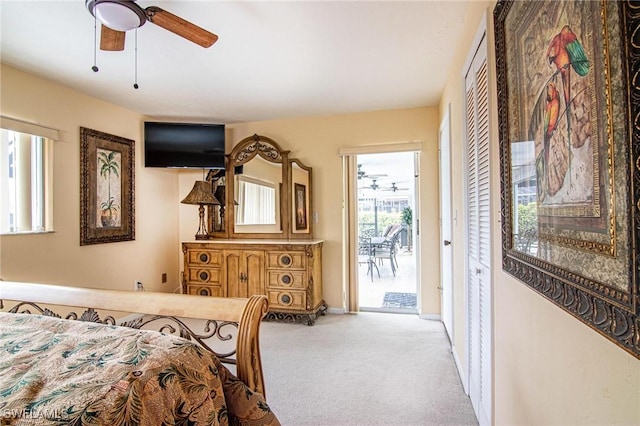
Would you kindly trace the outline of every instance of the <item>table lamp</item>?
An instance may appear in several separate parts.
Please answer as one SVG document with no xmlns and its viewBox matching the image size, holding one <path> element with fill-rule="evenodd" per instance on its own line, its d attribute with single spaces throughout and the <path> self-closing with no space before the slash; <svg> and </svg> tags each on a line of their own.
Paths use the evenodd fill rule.
<svg viewBox="0 0 640 426">
<path fill-rule="evenodd" d="M 196 240 L 209 239 L 209 234 L 206 226 L 204 210 L 204 205 L 219 205 L 221 204 L 214 195 L 212 191 L 211 183 L 204 181 L 196 181 L 191 191 L 180 203 L 187 204 L 199 205 L 199 227 L 195 236 Z"/>
</svg>

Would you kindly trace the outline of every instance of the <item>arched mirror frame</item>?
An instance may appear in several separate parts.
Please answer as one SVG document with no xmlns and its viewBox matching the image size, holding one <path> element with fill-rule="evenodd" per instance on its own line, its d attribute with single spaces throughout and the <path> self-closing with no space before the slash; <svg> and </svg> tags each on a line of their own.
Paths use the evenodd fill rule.
<svg viewBox="0 0 640 426">
<path fill-rule="evenodd" d="M 312 239 L 313 222 L 312 218 L 313 206 L 313 185 L 312 168 L 306 165 L 296 158 L 289 160 L 289 151 L 283 150 L 273 139 L 255 134 L 240 141 L 227 156 L 226 170 L 224 172 L 225 200 L 220 200 L 224 206 L 223 228 L 209 234 L 211 238 L 250 239 Z M 254 159 L 258 155 L 264 160 L 282 165 L 282 189 L 280 195 L 279 212 L 282 232 L 276 233 L 235 233 L 236 202 L 227 194 L 234 194 L 236 185 L 235 172 L 237 166 L 243 165 Z M 294 164 L 302 170 L 308 173 L 308 179 L 305 215 L 308 226 L 305 231 L 296 230 L 295 195 L 295 180 L 293 176 Z M 209 208 L 208 213 L 208 219 L 211 229 L 217 229 L 213 226 L 219 219 L 219 208 Z M 219 182 L 214 172 L 208 178 L 211 182 L 214 191 Z"/>
<path fill-rule="evenodd" d="M 287 239 L 289 224 L 289 213 L 283 209 L 289 205 L 288 179 L 289 173 L 289 151 L 282 150 L 276 142 L 266 136 L 254 135 L 242 140 L 235 146 L 227 157 L 226 180 L 226 198 L 225 203 L 227 214 L 226 224 L 228 237 L 238 239 Z M 251 161 L 258 156 L 268 162 L 280 164 L 282 169 L 281 186 L 278 210 L 282 232 L 272 233 L 268 232 L 262 233 L 239 233 L 235 231 L 236 206 L 231 194 L 235 194 L 235 187 L 236 183 L 235 174 L 236 167 L 243 165 Z"/>
</svg>

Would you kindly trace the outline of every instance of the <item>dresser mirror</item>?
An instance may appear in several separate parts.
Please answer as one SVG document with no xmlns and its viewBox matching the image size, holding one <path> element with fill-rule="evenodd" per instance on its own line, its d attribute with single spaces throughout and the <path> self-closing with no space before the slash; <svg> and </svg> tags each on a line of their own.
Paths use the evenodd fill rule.
<svg viewBox="0 0 640 426">
<path fill-rule="evenodd" d="M 236 202 L 234 214 L 234 233 L 283 233 L 280 210 L 283 167 L 281 163 L 272 162 L 257 155 L 242 166 L 242 174 L 234 174 L 234 198 Z"/>
<path fill-rule="evenodd" d="M 211 209 L 209 223 L 220 223 L 220 231 L 211 233 L 211 238 L 260 239 L 310 239 L 312 235 L 312 170 L 297 159 L 289 159 L 289 151 L 282 150 L 276 142 L 266 136 L 254 135 L 240 141 L 227 156 L 227 163 L 224 179 L 219 179 L 216 194 L 224 207 L 220 209 Z M 219 218 L 219 211 L 224 211 L 224 219 Z M 224 183 L 223 190 L 219 185 Z"/>
</svg>

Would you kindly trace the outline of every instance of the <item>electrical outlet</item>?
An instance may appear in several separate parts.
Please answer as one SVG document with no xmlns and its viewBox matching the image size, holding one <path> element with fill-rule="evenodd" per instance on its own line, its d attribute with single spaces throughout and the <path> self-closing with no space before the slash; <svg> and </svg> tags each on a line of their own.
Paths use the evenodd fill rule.
<svg viewBox="0 0 640 426">
<path fill-rule="evenodd" d="M 162 273 L 161 280 L 162 283 L 166 283 L 167 281 L 167 273 Z"/>
<path fill-rule="evenodd" d="M 134 281 L 134 290 L 137 291 L 144 291 L 144 288 L 142 282 L 138 280 Z"/>
</svg>

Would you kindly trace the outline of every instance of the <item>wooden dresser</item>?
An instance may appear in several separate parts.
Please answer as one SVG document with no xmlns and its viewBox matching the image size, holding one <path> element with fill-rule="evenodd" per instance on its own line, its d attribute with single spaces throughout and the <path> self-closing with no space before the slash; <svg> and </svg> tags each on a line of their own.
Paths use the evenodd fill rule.
<svg viewBox="0 0 640 426">
<path fill-rule="evenodd" d="M 309 325 L 313 325 L 318 317 L 326 312 L 327 306 L 322 297 L 322 241 L 314 240 L 217 240 L 182 242 L 182 248 L 184 255 L 183 292 L 188 294 L 225 297 L 247 297 L 257 294 L 263 294 L 268 297 L 270 308 L 266 319 L 294 322 L 305 322 Z"/>
</svg>

